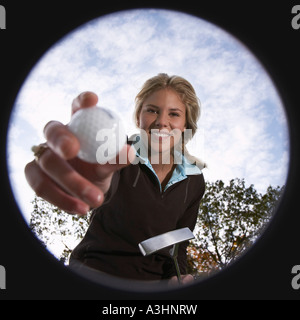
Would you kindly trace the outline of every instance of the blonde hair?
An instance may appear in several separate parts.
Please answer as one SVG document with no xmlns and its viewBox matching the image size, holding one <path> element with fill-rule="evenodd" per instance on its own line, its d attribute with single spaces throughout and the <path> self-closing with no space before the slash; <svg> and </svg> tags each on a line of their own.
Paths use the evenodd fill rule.
<svg viewBox="0 0 300 320">
<path fill-rule="evenodd" d="M 201 104 L 192 85 L 185 79 L 179 76 L 174 75 L 170 76 L 164 73 L 161 73 L 149 79 L 145 82 L 142 88 L 135 98 L 135 103 L 134 120 L 137 127 L 139 127 L 139 116 L 144 102 L 150 95 L 159 90 L 164 89 L 171 89 L 175 91 L 178 95 L 186 108 L 186 129 L 191 129 L 191 138 L 194 136 L 197 130 L 197 122 L 200 116 L 200 108 Z M 201 162 L 202 168 L 207 166 L 201 161 L 196 158 L 191 156 L 188 152 L 185 145 L 189 140 L 183 139 L 183 150 L 185 154 L 194 162 Z"/>
<path fill-rule="evenodd" d="M 179 96 L 186 107 L 186 128 L 192 130 L 192 135 L 193 137 L 197 129 L 197 122 L 200 116 L 200 100 L 197 98 L 196 93 L 192 85 L 188 81 L 181 77 L 174 75 L 169 77 L 166 73 L 161 73 L 151 78 L 146 81 L 141 90 L 137 95 L 135 99 L 136 104 L 135 106 L 134 119 L 137 126 L 138 126 L 138 120 L 141 109 L 145 99 L 155 92 L 162 89 L 173 89 Z"/>
</svg>

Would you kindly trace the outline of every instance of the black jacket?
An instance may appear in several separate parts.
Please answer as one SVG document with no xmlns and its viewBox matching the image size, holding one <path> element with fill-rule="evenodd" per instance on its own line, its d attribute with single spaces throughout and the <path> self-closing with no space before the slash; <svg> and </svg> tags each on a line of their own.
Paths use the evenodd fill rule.
<svg viewBox="0 0 300 320">
<path fill-rule="evenodd" d="M 170 248 L 162 250 L 152 255 L 144 257 L 138 247 L 138 243 L 151 237 L 179 228 L 188 227 L 193 231 L 195 226 L 199 208 L 199 204 L 205 189 L 203 174 L 189 176 L 185 179 L 170 186 L 165 192 L 161 192 L 159 184 L 153 173 L 146 165 L 140 163 L 135 165 L 132 164 L 114 174 L 111 185 L 103 205 L 93 211 L 89 228 L 81 243 L 73 251 L 70 259 L 70 263 L 75 259 L 90 267 L 115 276 L 139 280 L 157 280 L 169 278 L 176 274 L 169 252 Z M 188 242 L 180 244 L 178 259 L 181 274 L 186 274 L 186 249 Z"/>
</svg>

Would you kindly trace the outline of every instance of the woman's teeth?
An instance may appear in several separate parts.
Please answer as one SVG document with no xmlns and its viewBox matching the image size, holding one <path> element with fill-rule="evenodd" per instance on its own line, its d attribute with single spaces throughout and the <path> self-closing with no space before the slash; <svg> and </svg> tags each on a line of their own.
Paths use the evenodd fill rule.
<svg viewBox="0 0 300 320">
<path fill-rule="evenodd" d="M 172 135 L 166 132 L 152 132 L 153 135 L 160 138 L 166 138 L 171 136 Z"/>
<path fill-rule="evenodd" d="M 156 136 L 161 137 L 169 137 L 170 135 L 171 134 L 163 133 L 152 133 Z"/>
</svg>

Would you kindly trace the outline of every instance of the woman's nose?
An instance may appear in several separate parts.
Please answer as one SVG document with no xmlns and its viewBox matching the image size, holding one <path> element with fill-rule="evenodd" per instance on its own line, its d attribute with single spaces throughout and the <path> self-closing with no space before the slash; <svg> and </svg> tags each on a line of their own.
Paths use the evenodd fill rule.
<svg viewBox="0 0 300 320">
<path fill-rule="evenodd" d="M 168 118 L 167 114 L 163 113 L 159 113 L 157 116 L 155 123 L 156 127 L 160 128 L 167 127 L 168 125 Z"/>
</svg>

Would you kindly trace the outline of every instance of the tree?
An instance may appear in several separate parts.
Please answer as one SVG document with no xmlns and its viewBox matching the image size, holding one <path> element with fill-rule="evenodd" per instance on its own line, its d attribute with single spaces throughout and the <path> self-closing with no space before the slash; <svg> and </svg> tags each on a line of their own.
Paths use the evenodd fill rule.
<svg viewBox="0 0 300 320">
<path fill-rule="evenodd" d="M 84 216 L 71 215 L 61 210 L 39 197 L 35 196 L 34 200 L 32 201 L 33 205 L 33 210 L 30 221 L 29 226 L 34 233 L 44 246 L 64 263 L 67 264 L 70 255 L 73 249 L 84 236 L 89 224 L 90 212 L 88 215 Z"/>
<path fill-rule="evenodd" d="M 246 188 L 244 179 L 231 179 L 227 187 L 223 181 L 209 182 L 206 183 L 206 192 L 201 202 L 198 216 L 197 225 L 195 232 L 195 240 L 188 246 L 188 260 L 189 272 L 198 275 L 208 274 L 215 271 L 220 270 L 227 266 L 232 262 L 254 243 L 272 217 L 274 209 L 278 201 L 283 190 L 283 187 L 274 188 L 270 186 L 264 195 L 260 194 L 255 190 L 253 184 Z"/>
<path fill-rule="evenodd" d="M 248 248 L 257 238 L 271 219 L 274 209 L 283 189 L 279 187 L 275 188 L 269 187 L 264 195 L 258 194 L 253 185 L 246 187 L 244 180 L 235 178 L 231 180 L 227 186 L 222 181 L 206 182 L 206 191 L 200 205 L 197 223 L 194 233 L 196 239 L 191 242 L 187 249 L 188 263 L 188 272 L 200 277 L 222 269 L 232 262 Z M 31 216 L 30 227 L 44 245 L 48 249 L 63 262 L 67 264 L 69 256 L 73 249 L 85 234 L 89 224 L 90 213 L 85 217 L 71 215 L 59 209 L 40 198 L 35 197 L 33 201 L 34 209 Z"/>
</svg>

